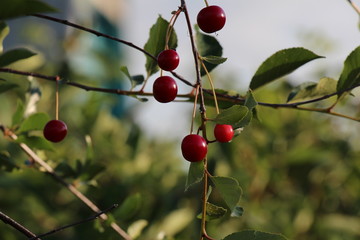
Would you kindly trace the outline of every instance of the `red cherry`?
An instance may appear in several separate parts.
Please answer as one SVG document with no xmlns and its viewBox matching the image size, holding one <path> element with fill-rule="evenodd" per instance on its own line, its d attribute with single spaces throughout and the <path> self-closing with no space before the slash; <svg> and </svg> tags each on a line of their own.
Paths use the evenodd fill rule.
<svg viewBox="0 0 360 240">
<path fill-rule="evenodd" d="M 177 94 L 177 85 L 175 81 L 172 77 L 166 76 L 161 76 L 156 79 L 153 85 L 153 94 L 155 98 L 158 102 L 165 103 L 173 101 L 176 98 Z"/>
<path fill-rule="evenodd" d="M 203 31 L 207 33 L 212 33 L 220 30 L 224 27 L 226 20 L 226 16 L 224 10 L 218 6 L 212 5 L 214 6 L 209 6 L 204 8 L 198 13 L 197 17 L 197 21 L 199 28 Z"/>
<path fill-rule="evenodd" d="M 222 142 L 230 142 L 232 139 L 234 135 L 233 127 L 231 125 L 221 124 L 217 124 L 214 129 L 214 134 L 217 141 Z"/>
<path fill-rule="evenodd" d="M 67 134 L 67 128 L 66 124 L 62 121 L 58 120 L 50 120 L 45 126 L 43 130 L 43 134 L 45 138 L 49 141 L 54 142 L 59 142 L 63 140 Z"/>
<path fill-rule="evenodd" d="M 161 51 L 157 58 L 158 64 L 160 68 L 166 71 L 171 71 L 177 68 L 178 65 L 180 60 L 178 55 L 176 51 L 171 49 Z"/>
<path fill-rule="evenodd" d="M 188 135 L 182 140 L 181 147 L 183 157 L 188 161 L 192 162 L 196 162 L 200 161 L 204 159 L 207 153 L 207 143 L 205 139 L 199 135 L 195 134 L 191 134 L 189 135 Z"/>
</svg>

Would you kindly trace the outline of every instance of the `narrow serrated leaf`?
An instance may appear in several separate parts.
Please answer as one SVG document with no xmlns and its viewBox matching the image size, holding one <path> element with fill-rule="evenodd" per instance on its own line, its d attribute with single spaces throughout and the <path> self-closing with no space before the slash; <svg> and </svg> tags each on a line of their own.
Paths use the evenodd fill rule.
<svg viewBox="0 0 360 240">
<path fill-rule="evenodd" d="M 249 110 L 246 106 L 238 105 L 234 105 L 229 108 L 225 109 L 219 114 L 218 114 L 214 120 L 217 124 L 226 124 L 233 125 L 238 123 L 243 119 L 245 118 L 249 111 Z"/>
<path fill-rule="evenodd" d="M 18 131 L 19 133 L 31 131 L 36 130 L 43 130 L 43 129 L 45 125 L 50 119 L 48 115 L 44 113 L 36 113 L 31 115 L 26 119 L 24 121 L 21 125 L 19 130 Z"/>
<path fill-rule="evenodd" d="M 337 85 L 337 91 L 340 92 L 338 95 L 342 95 L 344 91 L 355 87 L 360 84 L 360 46 L 359 46 L 354 50 L 352 51 L 346 59 L 344 63 L 344 66 Z"/>
<path fill-rule="evenodd" d="M 318 83 L 310 82 L 308 82 L 301 84 L 293 89 L 289 95 L 287 101 L 288 102 L 302 101 L 311 99 L 324 96 L 326 95 L 335 93 L 337 91 L 336 89 L 337 85 L 337 81 L 331 78 L 321 78 Z"/>
<path fill-rule="evenodd" d="M 209 56 L 215 56 L 219 59 L 221 57 L 223 52 L 223 48 L 215 37 L 205 34 L 202 33 L 196 25 L 195 29 L 196 33 L 196 43 L 200 56 L 204 58 L 204 57 Z M 220 63 L 211 63 L 206 61 L 204 64 L 205 65 L 208 72 L 210 72 Z M 201 74 L 202 76 L 206 74 L 206 72 L 202 66 L 201 68 Z"/>
<path fill-rule="evenodd" d="M 56 12 L 56 9 L 45 3 L 41 1 L 37 0 L 1 0 L 0 3 L 0 20 L 8 19 L 22 16 L 26 16 L 31 14 L 49 12 Z"/>
<path fill-rule="evenodd" d="M 254 230 L 244 230 L 244 231 L 233 233 L 225 237 L 223 240 L 286 240 L 288 239 L 279 234 L 272 233 L 268 233 Z"/>
<path fill-rule="evenodd" d="M 17 49 L 13 49 L 5 52 L 0 55 L 0 67 L 4 67 L 20 60 L 27 59 L 37 54 L 25 48 L 19 48 Z"/>
<path fill-rule="evenodd" d="M 203 58 L 201 59 L 205 61 L 212 64 L 216 64 L 216 65 L 224 63 L 227 59 L 227 58 L 216 56 L 206 56 L 202 57 Z"/>
<path fill-rule="evenodd" d="M 159 53 L 165 49 L 167 31 L 170 23 L 160 16 L 159 16 L 156 23 L 151 27 L 150 31 L 149 38 L 144 47 L 146 51 L 155 57 L 157 57 Z M 155 73 L 159 70 L 156 60 L 146 55 L 146 63 L 145 65 L 148 76 L 149 76 Z M 172 29 L 170 39 L 169 37 L 168 47 L 171 49 L 175 49 L 177 46 L 177 36 L 174 29 Z"/>
<path fill-rule="evenodd" d="M 242 194 L 242 190 L 237 180 L 233 178 L 227 177 L 210 177 L 210 178 L 216 189 L 218 193 L 219 193 L 229 209 L 232 211 L 236 208 L 238 203 L 240 200 Z"/>
<path fill-rule="evenodd" d="M 194 162 L 190 164 L 190 165 L 186 182 L 185 191 L 187 191 L 188 190 L 190 186 L 199 182 L 203 179 L 204 173 L 204 167 L 202 162 Z"/>
<path fill-rule="evenodd" d="M 303 65 L 315 59 L 324 58 L 306 49 L 302 48 L 289 48 L 277 52 L 264 61 L 260 66 L 253 77 L 250 83 L 250 89 L 254 90 L 274 80 L 284 76 L 292 72 Z"/>
</svg>

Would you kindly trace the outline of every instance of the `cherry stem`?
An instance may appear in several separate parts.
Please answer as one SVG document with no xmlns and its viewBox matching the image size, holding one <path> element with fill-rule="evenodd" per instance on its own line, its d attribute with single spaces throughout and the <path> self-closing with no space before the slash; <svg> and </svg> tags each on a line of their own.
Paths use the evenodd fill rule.
<svg viewBox="0 0 360 240">
<path fill-rule="evenodd" d="M 355 4 L 352 0 L 347 0 L 356 12 L 360 15 L 360 7 Z"/>
<path fill-rule="evenodd" d="M 211 86 L 211 89 L 213 94 L 214 100 L 216 111 L 217 115 L 218 114 L 220 113 L 219 109 L 218 104 L 216 93 L 213 81 L 212 82 L 212 78 L 209 72 L 206 67 L 206 66 L 202 60 L 201 58 L 200 60 L 202 65 L 205 71 L 208 78 L 209 82 Z"/>
<path fill-rule="evenodd" d="M 199 85 L 197 85 L 195 92 L 195 96 L 193 109 L 192 116 L 190 131 L 190 134 L 192 134 L 194 125 L 194 122 L 196 115 L 197 104 L 199 92 Z"/>
<path fill-rule="evenodd" d="M 55 100 L 55 115 L 56 115 L 55 119 L 58 120 L 59 120 L 59 84 L 60 78 L 58 77 L 56 77 L 56 82 L 55 86 L 56 84 Z"/>
</svg>

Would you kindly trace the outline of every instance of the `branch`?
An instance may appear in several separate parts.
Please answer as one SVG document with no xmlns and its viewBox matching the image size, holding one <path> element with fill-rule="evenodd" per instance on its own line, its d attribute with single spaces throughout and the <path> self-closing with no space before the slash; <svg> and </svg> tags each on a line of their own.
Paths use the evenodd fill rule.
<svg viewBox="0 0 360 240">
<path fill-rule="evenodd" d="M 73 185 L 67 182 L 55 173 L 54 169 L 49 165 L 42 159 L 24 143 L 19 143 L 20 148 L 32 159 L 38 164 L 45 169 L 47 173 L 64 186 L 73 194 L 80 200 L 84 203 L 93 211 L 97 213 L 101 211 L 92 201 L 83 194 Z M 131 240 L 131 237 L 119 226 L 113 221 L 110 225 L 116 232 L 126 240 Z M 14 134 L 11 130 L 0 124 L 0 130 L 2 130 L 5 136 L 7 136 L 14 140 L 18 138 L 16 134 Z M 102 220 L 107 220 L 108 216 L 104 213 L 99 216 Z"/>
<path fill-rule="evenodd" d="M 41 237 L 45 237 L 53 234 L 71 227 L 73 227 L 87 222 L 92 221 L 100 217 L 101 215 L 106 213 L 119 206 L 116 203 L 109 208 L 100 212 L 95 215 L 83 220 L 70 224 L 64 226 L 53 230 L 43 234 L 38 235 L 29 239 L 30 240 L 36 240 L 40 238 Z"/>
<path fill-rule="evenodd" d="M 360 15 L 360 7 L 355 4 L 352 0 L 347 0 L 356 12 Z"/>
<path fill-rule="evenodd" d="M 22 233 L 29 238 L 33 239 L 34 240 L 42 240 L 38 237 L 36 237 L 36 235 L 20 224 L 2 212 L 0 210 L 0 219 L 6 224 L 8 224 L 14 228 L 18 231 Z"/>
<path fill-rule="evenodd" d="M 57 22 L 83 31 L 91 33 L 99 37 L 102 37 L 116 41 L 129 46 L 144 53 L 146 55 L 155 60 L 157 60 L 156 57 L 151 54 L 142 48 L 130 42 L 102 33 L 94 30 L 65 20 L 54 17 L 49 16 L 40 14 L 33 14 L 30 16 L 41 18 L 55 22 Z"/>
</svg>

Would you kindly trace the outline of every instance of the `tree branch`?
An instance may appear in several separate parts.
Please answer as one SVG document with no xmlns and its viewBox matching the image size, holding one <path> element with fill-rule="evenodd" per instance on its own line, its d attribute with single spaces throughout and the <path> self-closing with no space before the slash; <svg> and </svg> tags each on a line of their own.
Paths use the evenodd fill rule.
<svg viewBox="0 0 360 240">
<path fill-rule="evenodd" d="M 0 218 L 4 223 L 9 225 L 16 229 L 16 230 L 20 232 L 29 238 L 33 239 L 34 240 L 41 240 L 40 238 L 36 236 L 36 235 L 26 228 L 2 212 L 0 210 Z"/>
<path fill-rule="evenodd" d="M 356 12 L 360 15 L 360 7 L 355 4 L 352 0 L 347 0 Z"/>
<path fill-rule="evenodd" d="M 93 211 L 97 213 L 101 211 L 92 201 L 83 194 L 73 185 L 67 182 L 55 173 L 54 169 L 49 165 L 42 159 L 24 143 L 19 143 L 20 148 L 32 159 L 38 164 L 45 169 L 47 173 L 64 186 L 73 194 L 80 200 L 84 203 Z M 131 240 L 131 237 L 119 226 L 113 221 L 110 226 L 121 236 L 126 240 Z M 16 134 L 14 134 L 11 130 L 0 124 L 0 130 L 2 130 L 5 136 L 7 136 L 14 140 L 18 138 Z M 108 216 L 104 213 L 99 216 L 102 220 L 108 220 Z"/>
</svg>

